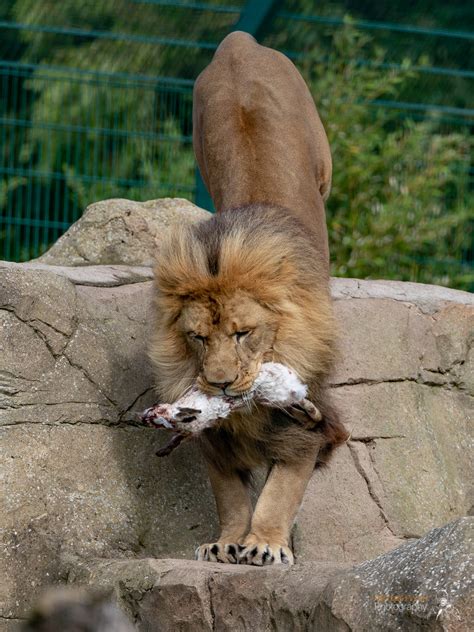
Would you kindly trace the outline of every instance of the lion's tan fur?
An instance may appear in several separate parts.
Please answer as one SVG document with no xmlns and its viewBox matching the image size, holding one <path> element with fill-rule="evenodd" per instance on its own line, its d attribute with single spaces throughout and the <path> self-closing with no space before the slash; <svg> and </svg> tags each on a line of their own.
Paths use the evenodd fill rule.
<svg viewBox="0 0 474 632">
<path fill-rule="evenodd" d="M 245 33 L 232 33 L 221 43 L 212 61 L 195 83 L 193 111 L 193 142 L 199 168 L 219 213 L 206 222 L 176 230 L 163 240 L 155 267 L 157 324 L 149 353 L 156 369 L 157 390 L 163 400 L 171 402 L 181 397 L 195 380 L 203 390 L 221 389 L 231 396 L 245 391 L 252 383 L 263 361 L 272 360 L 290 366 L 309 387 L 309 396 L 322 414 L 322 421 L 313 432 L 300 426 L 284 411 L 252 406 L 202 433 L 201 442 L 216 499 L 222 531 L 218 544 L 200 546 L 198 558 L 232 562 L 232 554 L 225 549 L 228 543 L 244 542 L 244 560 L 262 564 L 265 550 L 274 559 L 293 558 L 288 545 L 290 528 L 316 460 L 324 463 L 333 448 L 348 437 L 328 399 L 326 381 L 333 365 L 336 333 L 329 292 L 328 249 L 324 202 L 330 191 L 332 167 L 328 142 L 309 90 L 293 64 L 281 54 L 259 45 Z M 251 469 L 264 462 L 273 467 L 253 513 L 244 483 Z"/>
<path fill-rule="evenodd" d="M 151 357 L 156 369 L 156 379 L 159 393 L 164 401 L 173 401 L 179 398 L 200 375 L 203 361 L 186 336 L 180 317 L 189 306 L 198 304 L 204 308 L 196 314 L 206 320 L 208 301 L 223 312 L 237 294 L 250 298 L 265 310 L 274 333 L 271 345 L 253 350 L 258 359 L 253 369 L 255 375 L 264 360 L 273 360 L 292 367 L 304 382 L 309 383 L 311 396 L 319 401 L 322 396 L 325 377 L 331 368 L 334 355 L 335 329 L 325 267 L 302 227 L 283 209 L 256 205 L 233 213 L 225 213 L 195 227 L 188 227 L 172 232 L 161 248 L 155 272 L 157 325 L 151 347 Z M 298 455 L 316 437 L 296 427 L 287 427 L 284 434 L 272 431 L 272 424 L 267 409 L 252 408 L 251 414 L 239 414 L 226 421 L 226 434 L 233 437 L 234 464 L 240 469 L 249 469 L 266 458 L 273 459 Z M 209 323 L 196 318 L 194 328 L 201 331 L 204 327 L 211 340 L 214 332 L 209 330 Z M 209 263 L 217 247 L 216 270 L 210 270 Z M 224 365 L 231 360 L 220 353 L 219 360 Z M 263 440 L 269 444 L 267 455 L 261 445 Z M 211 329 L 219 330 L 221 321 Z"/>
<path fill-rule="evenodd" d="M 290 210 L 302 222 L 314 241 L 323 259 L 329 260 L 324 203 L 331 189 L 332 165 L 329 144 L 311 94 L 302 77 L 290 60 L 279 52 L 260 45 L 249 34 L 236 32 L 226 37 L 220 45 L 213 59 L 196 80 L 193 97 L 193 144 L 201 174 L 218 212 L 255 203 L 270 203 Z"/>
<path fill-rule="evenodd" d="M 289 234 L 282 231 L 282 213 L 256 207 L 251 212 L 269 219 L 262 231 L 254 231 L 252 224 L 248 225 L 248 214 L 233 224 L 232 231 L 223 238 L 220 253 L 218 275 L 212 275 L 208 268 L 205 245 L 197 240 L 195 228 L 187 227 L 173 232 L 162 246 L 155 270 L 158 322 L 152 346 L 151 357 L 155 364 L 159 392 L 164 399 L 173 401 L 183 395 L 191 380 L 197 379 L 199 369 L 194 356 L 189 350 L 176 323 L 184 307 L 191 301 L 204 301 L 210 297 L 219 302 L 224 302 L 239 291 L 250 296 L 267 309 L 277 321 L 277 331 L 272 351 L 272 359 L 287 365 L 294 369 L 303 381 L 309 381 L 317 375 L 325 375 L 329 369 L 333 359 L 335 328 L 324 266 L 317 262 L 317 252 L 309 252 L 302 233 L 299 242 L 294 243 L 294 227 Z M 278 231 L 272 232 L 272 223 L 278 221 Z"/>
</svg>

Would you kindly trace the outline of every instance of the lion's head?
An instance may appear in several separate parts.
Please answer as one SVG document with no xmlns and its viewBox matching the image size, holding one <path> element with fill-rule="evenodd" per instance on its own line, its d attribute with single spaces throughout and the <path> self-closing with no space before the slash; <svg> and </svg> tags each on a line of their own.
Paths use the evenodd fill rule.
<svg viewBox="0 0 474 632">
<path fill-rule="evenodd" d="M 328 368 L 332 354 L 333 323 L 327 289 L 327 279 L 313 253 L 309 253 L 305 235 L 295 229 L 295 222 L 288 222 L 285 215 L 274 218 L 280 211 L 265 209 L 249 213 L 244 209 L 234 213 L 224 213 L 196 226 L 182 228 L 171 233 L 162 245 L 155 269 L 157 321 L 150 351 L 151 358 L 156 367 L 158 390 L 165 400 L 172 401 L 180 397 L 196 379 L 201 389 L 212 394 L 240 394 L 250 389 L 263 362 L 273 360 L 289 365 L 305 380 Z"/>
<path fill-rule="evenodd" d="M 186 338 L 190 353 L 194 355 L 199 369 L 198 384 L 201 389 L 212 394 L 224 392 L 229 395 L 241 394 L 251 388 L 263 361 L 272 359 L 272 352 L 278 320 L 275 314 L 246 292 L 236 289 L 225 296 L 219 292 L 211 292 L 189 300 L 184 303 L 177 325 L 178 331 Z"/>
</svg>

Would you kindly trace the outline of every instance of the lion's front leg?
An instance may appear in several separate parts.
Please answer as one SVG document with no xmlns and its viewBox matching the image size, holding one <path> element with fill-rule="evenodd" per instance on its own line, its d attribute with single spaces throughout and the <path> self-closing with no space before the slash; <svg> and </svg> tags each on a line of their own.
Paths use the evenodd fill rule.
<svg viewBox="0 0 474 632">
<path fill-rule="evenodd" d="M 219 538 L 216 542 L 201 544 L 196 551 L 196 560 L 229 563 L 239 563 L 239 555 L 242 543 L 249 530 L 252 512 L 252 508 L 247 488 L 237 473 L 225 475 L 216 470 L 212 465 L 208 464 L 209 475 L 216 502 L 221 531 Z"/>
<path fill-rule="evenodd" d="M 246 563 L 260 566 L 281 563 L 290 565 L 294 563 L 294 557 L 289 545 L 290 531 L 297 512 L 302 501 L 304 492 L 314 469 L 318 448 L 313 451 L 301 457 L 297 463 L 281 464 L 275 464 L 271 471 L 257 503 L 251 522 L 250 530 L 243 542 L 244 547 L 240 554 L 240 563 Z"/>
</svg>

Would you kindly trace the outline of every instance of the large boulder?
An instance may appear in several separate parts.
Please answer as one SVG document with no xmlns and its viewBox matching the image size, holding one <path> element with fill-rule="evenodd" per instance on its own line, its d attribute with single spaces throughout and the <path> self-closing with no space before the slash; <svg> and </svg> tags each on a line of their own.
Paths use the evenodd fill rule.
<svg viewBox="0 0 474 632">
<path fill-rule="evenodd" d="M 79 559 L 103 558 L 131 560 L 144 557 L 192 558 L 195 546 L 218 533 L 214 504 L 201 458 L 192 443 L 185 444 L 164 460 L 154 455 L 166 438 L 158 431 L 137 426 L 136 413 L 154 402 L 152 374 L 146 351 L 153 322 L 151 269 L 143 266 L 127 266 L 120 255 L 114 265 L 67 266 L 64 262 L 0 263 L 0 424 L 4 494 L 0 511 L 0 526 L 4 543 L 0 589 L 3 620 L 21 618 L 44 585 L 65 578 Z M 329 467 L 313 474 L 292 536 L 298 563 L 314 560 L 325 564 L 354 564 L 371 558 L 466 514 L 472 505 L 468 422 L 473 409 L 473 297 L 467 293 L 418 284 L 334 279 L 332 289 L 341 332 L 340 361 L 332 381 L 332 392 L 351 432 L 350 442 L 338 450 Z"/>
<path fill-rule="evenodd" d="M 45 254 L 38 258 L 39 262 L 56 265 L 73 266 L 96 264 L 152 265 L 154 256 L 158 248 L 164 231 L 175 225 L 193 223 L 209 217 L 209 213 L 186 200 L 178 198 L 166 198 L 143 202 L 139 202 L 123 199 L 110 199 L 91 204 L 85 211 L 79 220 L 72 225 Z"/>
<path fill-rule="evenodd" d="M 396 632 L 435 631 L 466 632 L 474 616 L 472 544 L 474 518 L 464 518 L 429 532 L 426 536 L 351 569 L 341 564 L 304 561 L 292 567 L 268 567 L 260 568 L 175 560 L 97 561 L 77 565 L 71 579 L 94 588 L 111 592 L 139 631 L 224 632 L 300 632 L 318 630 L 326 632 Z"/>
<path fill-rule="evenodd" d="M 361 564 L 331 580 L 324 596 L 324 601 L 335 617 L 346 624 L 348 630 L 359 631 L 399 631 L 409 632 L 421 630 L 460 632 L 467 631 L 474 620 L 474 567 L 473 554 L 474 518 L 466 517 L 431 531 L 422 538 L 402 546 L 379 557 Z"/>
</svg>

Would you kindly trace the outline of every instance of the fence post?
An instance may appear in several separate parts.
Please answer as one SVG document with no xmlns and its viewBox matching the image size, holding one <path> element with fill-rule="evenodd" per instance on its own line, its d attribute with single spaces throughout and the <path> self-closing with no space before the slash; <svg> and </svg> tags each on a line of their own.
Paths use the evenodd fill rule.
<svg viewBox="0 0 474 632">
<path fill-rule="evenodd" d="M 282 4 L 282 0 L 248 0 L 244 7 L 236 24 L 232 27 L 232 31 L 244 31 L 254 36 L 257 40 L 263 37 L 268 30 L 272 20 L 275 14 Z"/>
<path fill-rule="evenodd" d="M 201 176 L 198 166 L 196 166 L 196 192 L 195 201 L 196 205 L 202 208 L 210 211 L 215 213 L 213 202 L 209 194 Z"/>
</svg>

